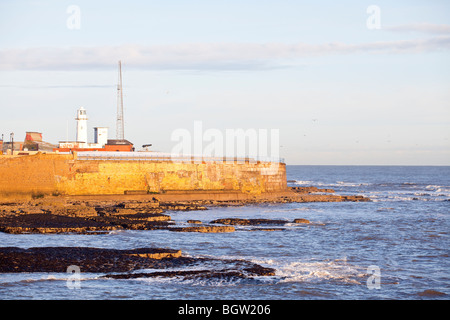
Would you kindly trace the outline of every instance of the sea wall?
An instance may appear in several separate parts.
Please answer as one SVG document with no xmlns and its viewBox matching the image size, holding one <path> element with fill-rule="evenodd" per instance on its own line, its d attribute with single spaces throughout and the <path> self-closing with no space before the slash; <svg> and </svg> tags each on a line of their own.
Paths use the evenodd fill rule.
<svg viewBox="0 0 450 320">
<path fill-rule="evenodd" d="M 31 194 L 37 195 L 44 194 L 79 195 L 122 194 L 129 192 L 138 192 L 161 193 L 177 191 L 229 191 L 256 194 L 283 191 L 287 189 L 285 164 L 281 163 L 263 162 L 230 163 L 226 162 L 218 162 L 186 163 L 167 161 L 123 160 L 79 160 L 76 155 L 37 154 L 25 156 L 0 156 L 0 195 Z"/>
</svg>

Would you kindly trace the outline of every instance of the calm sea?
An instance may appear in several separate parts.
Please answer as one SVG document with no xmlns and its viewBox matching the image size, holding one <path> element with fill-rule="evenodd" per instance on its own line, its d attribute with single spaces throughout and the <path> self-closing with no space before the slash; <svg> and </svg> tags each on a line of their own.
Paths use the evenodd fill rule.
<svg viewBox="0 0 450 320">
<path fill-rule="evenodd" d="M 310 224 L 288 224 L 283 231 L 247 231 L 251 227 L 238 226 L 235 233 L 206 234 L 171 232 L 166 230 L 154 231 L 123 231 L 102 235 L 13 235 L 0 233 L 0 246 L 32 247 L 41 246 L 83 246 L 125 249 L 141 247 L 164 247 L 181 249 L 185 255 L 221 259 L 235 258 L 248 260 L 277 270 L 275 276 L 241 280 L 184 280 L 177 278 L 148 278 L 124 280 L 100 279 L 101 274 L 81 273 L 80 289 L 70 289 L 67 285 L 68 273 L 54 273 L 0 274 L 0 299 L 252 299 L 297 300 L 310 299 L 449 299 L 450 291 L 449 263 L 450 197 L 450 167 L 372 166 L 287 166 L 287 178 L 291 186 L 315 186 L 334 189 L 338 194 L 360 194 L 371 198 L 373 202 L 263 204 L 241 207 L 213 208 L 206 211 L 169 212 L 173 220 L 183 225 L 188 219 L 197 219 L 206 223 L 214 219 L 228 217 L 287 219 L 304 218 L 310 220 Z"/>
</svg>

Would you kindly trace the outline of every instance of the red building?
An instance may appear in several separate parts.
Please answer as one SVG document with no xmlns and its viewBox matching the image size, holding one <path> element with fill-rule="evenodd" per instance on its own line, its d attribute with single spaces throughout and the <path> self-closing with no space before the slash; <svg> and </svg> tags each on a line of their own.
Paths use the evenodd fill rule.
<svg viewBox="0 0 450 320">
<path fill-rule="evenodd" d="M 108 140 L 106 145 L 105 146 L 104 151 L 123 151 L 127 152 L 134 151 L 135 149 L 132 143 L 127 140 Z"/>
<path fill-rule="evenodd" d="M 63 152 L 80 151 L 122 151 L 127 152 L 134 151 L 135 149 L 132 143 L 127 140 L 111 140 L 109 138 L 103 148 L 99 147 L 90 148 L 88 147 L 84 147 L 85 144 L 80 144 L 76 142 L 61 142 L 58 148 L 54 148 L 53 151 Z"/>
</svg>

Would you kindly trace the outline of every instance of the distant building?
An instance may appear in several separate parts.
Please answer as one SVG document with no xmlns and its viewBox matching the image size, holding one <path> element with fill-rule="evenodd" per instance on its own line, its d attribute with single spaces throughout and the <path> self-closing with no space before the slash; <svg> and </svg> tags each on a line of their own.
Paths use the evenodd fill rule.
<svg viewBox="0 0 450 320">
<path fill-rule="evenodd" d="M 43 141 L 42 137 L 42 133 L 38 132 L 26 132 L 25 139 L 23 142 L 19 141 L 4 141 L 0 140 L 0 152 L 5 154 L 9 154 L 13 151 L 17 153 L 32 151 L 48 152 L 52 152 L 55 147 L 57 146 L 48 142 Z"/>
<path fill-rule="evenodd" d="M 108 128 L 106 127 L 94 127 L 94 143 L 99 145 L 103 147 L 108 143 Z"/>
<path fill-rule="evenodd" d="M 57 146 L 50 143 L 46 142 L 42 140 L 42 133 L 36 132 L 26 132 L 25 140 L 22 147 L 21 151 L 42 151 L 51 152 Z"/>
<path fill-rule="evenodd" d="M 26 134 L 25 141 L 29 141 L 42 142 L 42 133 L 38 132 L 26 132 Z"/>
<path fill-rule="evenodd" d="M 107 144 L 105 146 L 105 151 L 123 151 L 127 152 L 134 151 L 135 149 L 133 146 L 133 144 L 127 140 L 108 140 Z"/>
<path fill-rule="evenodd" d="M 22 151 L 23 149 L 23 142 L 17 142 L 15 141 L 11 143 L 11 142 L 4 141 L 2 144 L 2 151 L 5 155 L 6 154 L 10 151 L 7 151 L 13 149 L 13 151 Z"/>
<path fill-rule="evenodd" d="M 79 107 L 81 108 L 77 111 L 77 118 L 74 120 L 77 120 L 77 136 L 76 141 L 79 143 L 87 143 L 87 122 L 88 118 L 87 117 L 86 111 L 83 107 Z"/>
<path fill-rule="evenodd" d="M 132 143 L 126 140 L 108 140 L 108 127 L 94 127 L 94 143 L 87 143 L 87 114 L 85 109 L 82 107 L 77 110 L 77 117 L 74 119 L 77 120 L 77 130 L 76 141 L 60 141 L 59 146 L 54 148 L 53 151 L 63 152 L 82 151 L 135 151 Z"/>
</svg>

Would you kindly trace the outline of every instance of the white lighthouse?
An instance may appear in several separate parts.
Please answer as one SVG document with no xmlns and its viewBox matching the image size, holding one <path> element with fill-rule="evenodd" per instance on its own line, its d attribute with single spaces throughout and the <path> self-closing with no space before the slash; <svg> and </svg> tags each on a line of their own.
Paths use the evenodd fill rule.
<svg viewBox="0 0 450 320">
<path fill-rule="evenodd" d="M 108 127 L 94 127 L 94 143 L 88 143 L 87 130 L 87 119 L 86 109 L 80 107 L 77 111 L 77 116 L 75 119 L 77 122 L 76 141 L 60 141 L 58 151 L 62 152 L 75 151 L 95 151 L 99 150 L 104 149 L 108 142 Z"/>
<path fill-rule="evenodd" d="M 82 107 L 79 107 L 81 108 L 77 110 L 77 119 L 76 117 L 77 123 L 77 132 L 76 141 L 81 144 L 82 143 L 87 143 L 87 121 L 88 119 L 86 114 L 86 110 Z"/>
</svg>

